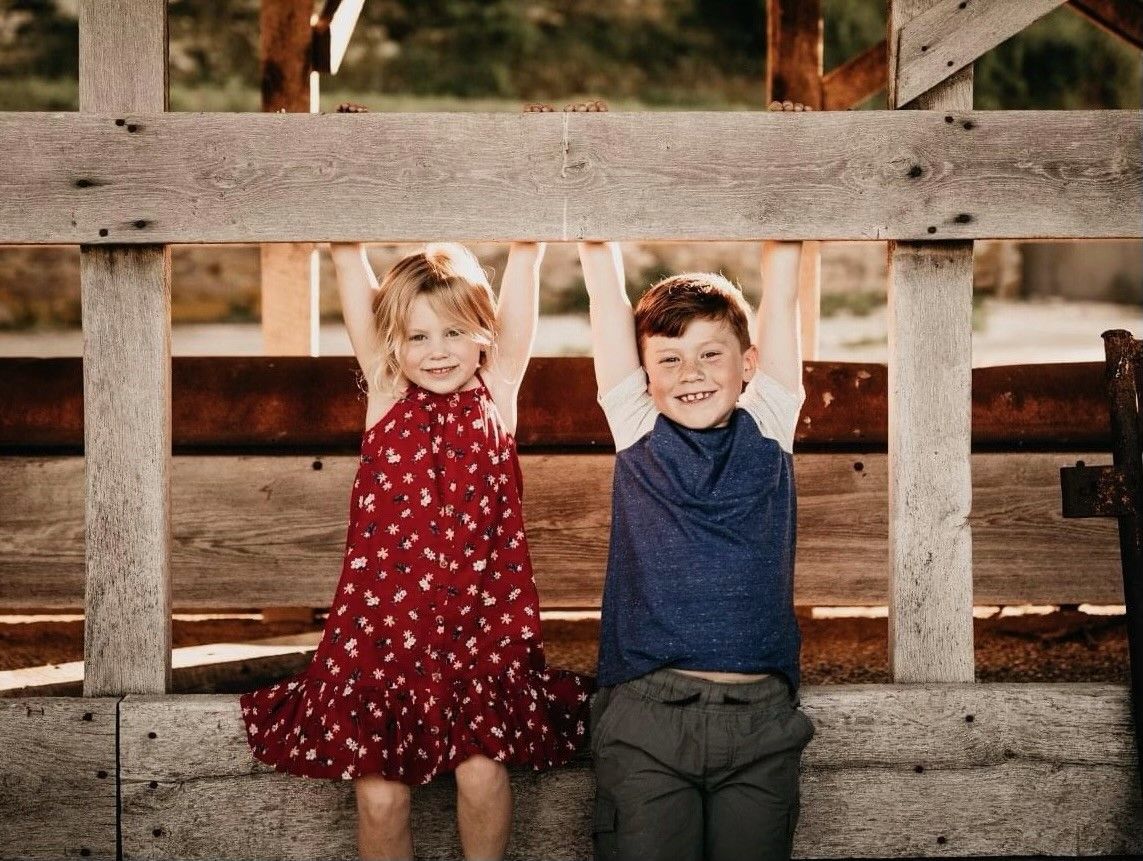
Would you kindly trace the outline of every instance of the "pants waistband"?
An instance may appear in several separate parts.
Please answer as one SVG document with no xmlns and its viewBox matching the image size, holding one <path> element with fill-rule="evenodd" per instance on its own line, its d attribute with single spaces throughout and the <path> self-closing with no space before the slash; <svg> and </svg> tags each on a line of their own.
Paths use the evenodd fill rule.
<svg viewBox="0 0 1143 861">
<path fill-rule="evenodd" d="M 733 683 L 721 683 L 679 673 L 669 669 L 660 669 L 620 685 L 638 696 L 658 702 L 685 705 L 693 703 L 718 706 L 725 705 L 731 706 L 752 705 L 761 707 L 788 704 L 792 701 L 789 689 L 782 676 L 774 675 L 753 682 Z"/>
</svg>

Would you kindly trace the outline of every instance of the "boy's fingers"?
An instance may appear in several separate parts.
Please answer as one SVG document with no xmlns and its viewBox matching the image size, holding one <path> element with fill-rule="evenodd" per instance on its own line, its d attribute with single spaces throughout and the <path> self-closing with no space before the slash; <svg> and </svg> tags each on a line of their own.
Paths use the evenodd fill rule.
<svg viewBox="0 0 1143 861">
<path fill-rule="evenodd" d="M 364 113 L 369 112 L 367 108 L 361 104 L 349 102 L 338 104 L 336 111 L 338 113 Z"/>
</svg>

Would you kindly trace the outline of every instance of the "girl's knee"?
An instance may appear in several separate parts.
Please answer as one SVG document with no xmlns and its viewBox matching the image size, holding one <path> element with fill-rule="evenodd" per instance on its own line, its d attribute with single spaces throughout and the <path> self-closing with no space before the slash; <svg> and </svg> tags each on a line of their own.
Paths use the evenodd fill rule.
<svg viewBox="0 0 1143 861">
<path fill-rule="evenodd" d="M 383 824 L 408 821 L 411 795 L 409 787 L 398 782 L 385 780 L 379 777 L 365 777 L 355 781 L 356 802 L 359 816 L 374 823 Z"/>
<path fill-rule="evenodd" d="M 457 767 L 455 774 L 458 793 L 470 797 L 478 797 L 505 791 L 509 785 L 508 771 L 503 764 L 481 755 L 476 755 L 468 759 Z"/>
</svg>

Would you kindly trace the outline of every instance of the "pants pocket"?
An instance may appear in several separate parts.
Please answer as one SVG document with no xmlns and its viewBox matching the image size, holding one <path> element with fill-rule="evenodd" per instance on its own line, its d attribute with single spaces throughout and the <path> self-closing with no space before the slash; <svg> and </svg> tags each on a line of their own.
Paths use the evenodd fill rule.
<svg viewBox="0 0 1143 861">
<path fill-rule="evenodd" d="M 613 801 L 597 794 L 593 819 L 593 838 L 594 858 L 598 861 L 613 861 L 618 858 L 617 822 L 618 812 Z"/>
</svg>

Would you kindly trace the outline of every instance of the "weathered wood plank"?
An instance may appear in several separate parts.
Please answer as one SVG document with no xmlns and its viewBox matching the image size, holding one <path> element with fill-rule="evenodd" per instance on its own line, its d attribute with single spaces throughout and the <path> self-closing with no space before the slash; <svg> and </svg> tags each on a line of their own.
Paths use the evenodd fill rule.
<svg viewBox="0 0 1143 861">
<path fill-rule="evenodd" d="M 846 686 L 805 688 L 801 700 L 818 729 L 802 763 L 802 815 L 795 848 L 796 857 L 855 857 L 1129 853 L 1143 850 L 1143 812 L 1137 802 L 1138 787 L 1127 694 L 1122 687 L 1095 685 L 989 685 L 971 686 Z M 250 757 L 236 701 L 229 696 L 129 698 L 121 706 L 121 729 L 124 855 L 145 858 L 338 858 L 353 853 L 354 812 L 350 787 L 341 783 L 300 780 L 271 772 Z M 510 858 L 585 858 L 591 856 L 589 818 L 593 780 L 586 759 L 545 774 L 514 773 L 517 807 Z M 419 858 L 457 857 L 451 783 L 444 780 L 414 793 L 414 831 Z"/>
<path fill-rule="evenodd" d="M 874 46 L 824 74 L 822 80 L 822 106 L 824 110 L 847 110 L 853 108 L 885 87 L 887 79 L 887 43 L 883 40 Z"/>
<path fill-rule="evenodd" d="M 969 517 L 973 503 L 971 479 L 971 379 L 972 243 L 901 243 L 889 242 L 888 340 L 889 348 L 888 460 L 889 528 L 889 665 L 896 682 L 970 682 L 974 679 L 972 538 Z M 947 0 L 889 0 L 890 105 L 951 111 L 972 107 L 972 66 L 963 69 L 935 87 L 904 100 L 900 51 L 908 28 L 919 19 L 939 13 Z"/>
<path fill-rule="evenodd" d="M 1138 145 L 1143 119 L 1139 111 L 1018 111 L 954 112 L 664 113 L 279 115 L 275 114 L 0 114 L 0 145 L 8 156 L 0 165 L 0 242 L 67 243 L 492 240 L 920 239 L 1138 237 L 1143 233 L 1143 169 Z"/>
<path fill-rule="evenodd" d="M 847 110 L 886 87 L 888 78 L 887 46 L 884 40 L 856 57 L 827 72 L 823 77 L 823 110 Z M 1143 48 L 1143 8 L 1137 0 L 1070 0 L 1069 8 L 1136 48 Z"/>
<path fill-rule="evenodd" d="M 0 750 L 4 751 L 0 774 L 0 854 L 4 859 L 116 858 L 116 747 L 117 699 L 30 698 L 0 701 Z"/>
<path fill-rule="evenodd" d="M 171 449 L 170 388 L 170 256 L 166 246 L 83 247 L 80 268 L 84 341 L 84 389 L 86 476 L 85 696 L 167 691 L 170 679 L 170 552 L 169 483 Z M 165 111 L 167 100 L 167 25 L 165 0 L 81 0 L 79 90 L 81 112 Z M 125 124 L 118 130 L 131 135 L 133 127 Z"/>
<path fill-rule="evenodd" d="M 173 442 L 176 452 L 244 449 L 277 450 L 302 448 L 321 453 L 354 452 L 359 446 L 365 407 L 355 361 L 350 357 L 311 358 L 178 358 L 173 359 Z M 1111 451 L 1108 413 L 1103 390 L 1103 362 L 977 368 L 973 370 L 973 446 L 977 450 Z M 0 452 L 82 451 L 83 427 L 81 367 L 79 359 L 0 359 Z M 811 361 L 804 366 L 805 403 L 795 440 L 798 451 L 885 450 L 887 423 L 887 370 L 886 365 Z M 590 358 L 533 358 L 520 391 L 518 443 L 523 450 L 561 448 L 611 449 L 612 440 L 597 399 Z"/>
<path fill-rule="evenodd" d="M 175 457 L 173 481 L 173 602 L 180 609 L 280 605 L 327 607 L 340 570 L 355 457 L 321 458 L 322 470 L 314 470 L 312 457 L 278 457 Z M 974 503 L 972 515 L 975 598 L 979 604 L 1062 603 L 1118 604 L 1123 601 L 1116 523 L 1100 519 L 1062 519 L 1057 469 L 1075 462 L 1075 456 L 1039 454 L 973 456 Z M 797 600 L 806 605 L 885 605 L 887 596 L 888 540 L 887 460 L 883 454 L 796 455 L 799 497 Z M 78 458 L 0 459 L 0 510 L 5 512 L 0 538 L 0 608 L 82 606 L 82 461 Z M 542 603 L 547 607 L 599 607 L 610 526 L 611 455 L 524 456 L 526 522 Z M 1088 463 L 1110 462 L 1109 455 L 1086 455 Z"/>
<path fill-rule="evenodd" d="M 1019 32 L 1039 18 L 1063 4 L 1066 0 L 1025 0 L 1016 4 L 1005 0 L 940 0 L 925 6 L 922 12 L 903 21 L 899 29 L 895 64 L 889 68 L 896 70 L 897 82 L 894 107 L 901 107 L 969 65 L 977 58 Z"/>
</svg>

